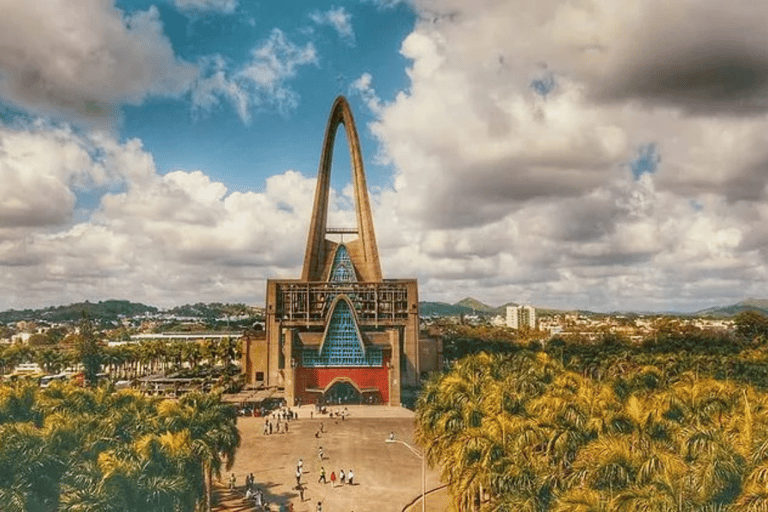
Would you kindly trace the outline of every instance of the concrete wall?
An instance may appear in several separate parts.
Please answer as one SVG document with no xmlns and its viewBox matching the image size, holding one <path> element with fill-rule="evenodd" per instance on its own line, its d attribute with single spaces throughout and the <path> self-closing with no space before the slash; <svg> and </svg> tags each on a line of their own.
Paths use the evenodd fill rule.
<svg viewBox="0 0 768 512">
<path fill-rule="evenodd" d="M 257 387 L 261 385 L 266 385 L 268 364 L 267 353 L 267 343 L 265 331 L 251 331 L 246 333 L 241 339 L 242 347 L 242 367 L 246 377 L 246 386 L 253 387 Z M 256 378 L 257 372 L 263 373 L 263 380 L 259 382 Z"/>
</svg>

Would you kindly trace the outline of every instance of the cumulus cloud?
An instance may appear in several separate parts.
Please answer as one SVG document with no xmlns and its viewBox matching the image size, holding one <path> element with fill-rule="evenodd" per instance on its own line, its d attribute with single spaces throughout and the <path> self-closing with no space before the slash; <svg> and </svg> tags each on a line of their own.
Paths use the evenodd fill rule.
<svg viewBox="0 0 768 512">
<path fill-rule="evenodd" d="M 0 126 L 0 228 L 23 227 L 47 227 L 64 225 L 71 220 L 76 200 L 75 189 L 102 184 L 106 179 L 106 170 L 102 164 L 93 160 L 90 153 L 93 147 L 89 142 L 73 134 L 71 130 L 60 128 L 50 128 L 39 124 L 28 130 Z"/>
<path fill-rule="evenodd" d="M 310 19 L 315 23 L 319 25 L 328 25 L 334 28 L 341 39 L 350 44 L 354 45 L 355 39 L 354 31 L 352 27 L 351 18 L 351 14 L 341 7 L 333 7 L 327 11 L 323 12 L 317 10 L 310 13 Z"/>
<path fill-rule="evenodd" d="M 105 133 L 80 133 L 61 127 L 39 124 L 12 128 L 0 125 L 0 271 L 0 309 L 123 297 L 165 307 L 185 302 L 233 300 L 257 304 L 264 299 L 265 278 L 300 276 L 316 180 L 291 169 L 278 172 L 267 179 L 261 192 L 232 191 L 200 170 L 177 170 L 160 175 L 152 158 L 137 138 L 122 142 Z M 347 199 L 334 191 L 328 216 L 335 225 L 352 225 L 355 215 L 346 209 Z M 80 217 L 75 216 L 78 198 L 83 193 L 95 193 L 101 198 Z"/>
<path fill-rule="evenodd" d="M 174 0 L 174 3 L 179 10 L 190 12 L 220 12 L 226 14 L 230 14 L 234 13 L 238 5 L 238 0 Z"/>
<path fill-rule="evenodd" d="M 393 188 L 379 197 L 383 261 L 416 274 L 423 281 L 421 294 L 453 301 L 473 289 L 488 302 L 525 301 L 560 307 L 690 309 L 764 293 L 768 271 L 766 260 L 765 200 L 768 196 L 768 117 L 764 106 L 768 33 L 759 21 L 768 14 L 766 6 L 745 1 L 724 9 L 710 2 L 587 2 L 543 1 L 535 5 L 505 1 L 415 0 L 420 20 L 400 49 L 409 60 L 409 87 L 390 101 L 378 100 L 370 76 L 362 75 L 352 86 L 378 118 L 370 127 L 397 171 Z"/>
<path fill-rule="evenodd" d="M 117 109 L 124 104 L 139 104 L 148 96 L 177 96 L 187 91 L 197 72 L 196 67 L 177 58 L 165 33 L 156 7 L 127 14 L 116 8 L 111 1 L 95 0 L 78 0 L 74 3 L 45 0 L 33 2 L 16 2 L 7 0 L 0 3 L 3 14 L 0 18 L 0 98 L 29 111 L 69 119 L 99 123 L 115 115 Z"/>
<path fill-rule="evenodd" d="M 230 102 L 244 123 L 250 123 L 253 110 L 270 106 L 284 113 L 291 111 L 298 105 L 299 96 L 288 84 L 289 80 L 295 77 L 300 66 L 318 63 L 316 50 L 311 41 L 302 46 L 294 43 L 279 29 L 273 29 L 269 37 L 251 51 L 251 59 L 236 70 L 230 70 L 230 64 L 220 55 L 209 56 L 201 59 L 201 76 L 197 81 L 192 91 L 192 102 L 194 111 L 205 114 L 220 105 L 222 98 Z"/>
</svg>

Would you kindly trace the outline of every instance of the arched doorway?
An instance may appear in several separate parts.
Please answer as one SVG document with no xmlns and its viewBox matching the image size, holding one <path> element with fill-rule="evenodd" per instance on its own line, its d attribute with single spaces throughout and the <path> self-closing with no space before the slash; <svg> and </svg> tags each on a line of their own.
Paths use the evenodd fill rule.
<svg viewBox="0 0 768 512">
<path fill-rule="evenodd" d="M 362 401 L 362 397 L 360 392 L 350 381 L 340 380 L 331 385 L 324 393 L 323 395 L 325 403 L 331 404 L 360 404 Z"/>
</svg>

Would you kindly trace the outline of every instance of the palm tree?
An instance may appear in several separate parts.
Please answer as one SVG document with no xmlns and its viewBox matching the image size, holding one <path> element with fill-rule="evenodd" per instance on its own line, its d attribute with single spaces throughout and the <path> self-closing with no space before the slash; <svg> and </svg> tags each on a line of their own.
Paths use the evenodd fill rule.
<svg viewBox="0 0 768 512">
<path fill-rule="evenodd" d="M 0 445 L 0 503 L 6 512 L 27 512 L 49 510 L 56 510 L 58 506 L 58 482 L 66 467 L 65 462 L 50 451 L 44 433 L 29 423 L 11 423 L 0 426 L 0 437 L 3 441 Z"/>
<path fill-rule="evenodd" d="M 204 495 L 206 512 L 210 512 L 214 473 L 220 479 L 222 465 L 228 470 L 233 464 L 237 448 L 240 444 L 240 435 L 236 425 L 236 413 L 234 408 L 221 402 L 220 395 L 212 394 L 190 393 L 183 396 L 178 402 L 166 401 L 161 403 L 158 408 L 161 423 L 171 432 L 187 431 L 191 441 L 191 448 L 205 481 Z"/>
</svg>

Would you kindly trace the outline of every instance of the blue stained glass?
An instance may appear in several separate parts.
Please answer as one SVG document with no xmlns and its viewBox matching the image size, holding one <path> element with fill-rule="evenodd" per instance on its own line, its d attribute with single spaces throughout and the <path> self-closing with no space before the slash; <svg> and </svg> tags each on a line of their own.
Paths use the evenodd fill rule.
<svg viewBox="0 0 768 512">
<path fill-rule="evenodd" d="M 370 346 L 365 352 L 362 347 L 362 343 L 358 335 L 354 317 L 348 303 L 344 300 L 340 300 L 336 304 L 330 320 L 325 339 L 320 353 L 312 349 L 305 349 L 302 353 L 302 365 L 307 367 L 344 366 L 382 366 L 382 353 L 380 349 Z"/>
<path fill-rule="evenodd" d="M 330 282 L 356 282 L 356 277 L 353 265 L 345 244 L 340 244 L 337 249 L 334 258 L 330 278 Z"/>
</svg>

